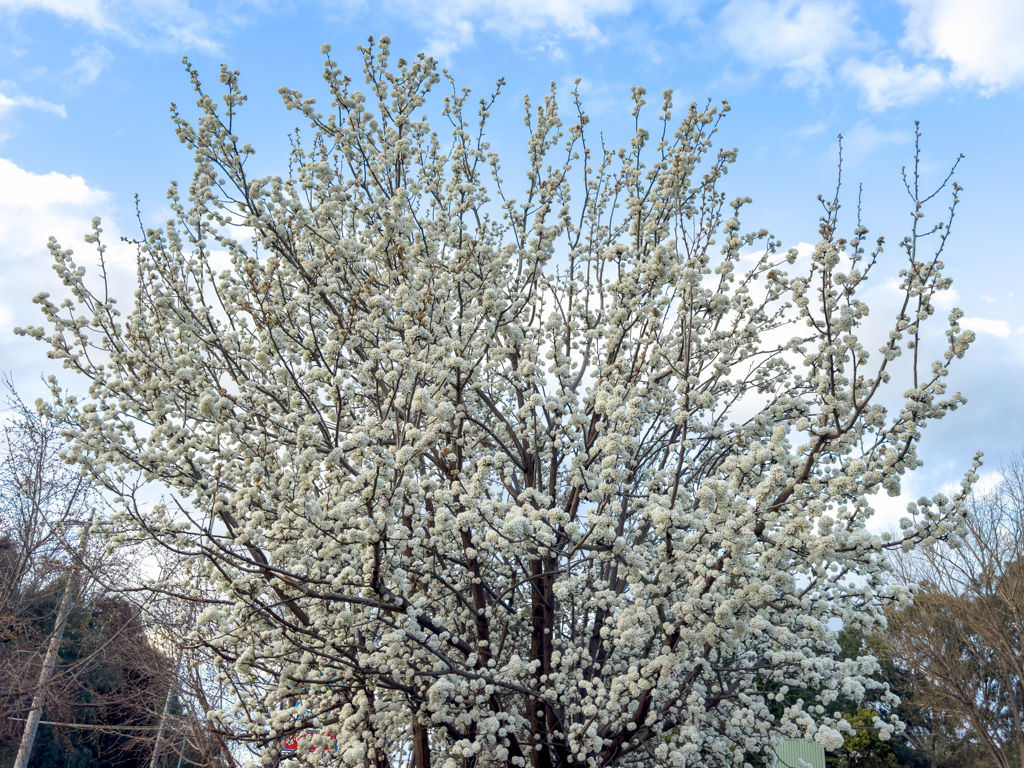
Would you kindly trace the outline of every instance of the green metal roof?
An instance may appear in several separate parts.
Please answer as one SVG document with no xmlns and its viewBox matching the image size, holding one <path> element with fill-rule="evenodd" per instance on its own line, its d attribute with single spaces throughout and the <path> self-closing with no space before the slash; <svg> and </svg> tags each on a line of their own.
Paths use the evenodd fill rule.
<svg viewBox="0 0 1024 768">
<path fill-rule="evenodd" d="M 776 757 L 775 768 L 798 768 L 801 760 L 814 768 L 825 768 L 825 753 L 822 746 L 812 741 L 796 739 L 786 739 L 776 748 Z"/>
</svg>

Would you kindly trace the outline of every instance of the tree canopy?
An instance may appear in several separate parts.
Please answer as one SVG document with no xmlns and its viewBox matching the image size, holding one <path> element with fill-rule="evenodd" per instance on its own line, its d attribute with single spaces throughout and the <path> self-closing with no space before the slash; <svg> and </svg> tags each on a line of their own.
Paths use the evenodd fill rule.
<svg viewBox="0 0 1024 768">
<path fill-rule="evenodd" d="M 899 494 L 903 475 L 917 467 L 921 428 L 965 402 L 945 389 L 949 363 L 962 357 L 974 335 L 949 314 L 945 348 L 927 362 L 920 347 L 935 295 L 950 288 L 941 257 L 957 198 L 938 224 L 926 224 L 916 162 L 908 177 L 914 224 L 901 246 L 900 300 L 886 332 L 864 338 L 863 284 L 885 257 L 859 220 L 841 237 L 839 193 L 823 202 L 817 245 L 804 261 L 763 230 L 745 232 L 739 218 L 748 198 L 729 200 L 720 187 L 738 151 L 713 144 L 729 106 L 691 105 L 679 116 L 667 91 L 654 132 L 644 127 L 645 90 L 634 88 L 635 137 L 619 151 L 596 142 L 575 90 L 566 122 L 554 89 L 538 105 L 526 100 L 526 188 L 515 198 L 484 133 L 496 93 L 476 106 L 425 55 L 390 66 L 388 39 L 362 49 L 366 93 L 327 59 L 328 111 L 295 90 L 282 89 L 283 102 L 311 122 L 311 140 L 295 135 L 287 176 L 253 177 L 246 168 L 255 150 L 239 137 L 243 101 L 238 72 L 222 68 L 223 105 L 206 92 L 190 67 L 200 115 L 194 123 L 174 109 L 177 136 L 195 153 L 193 180 L 168 192 L 174 219 L 138 238 L 138 289 L 128 312 L 56 241 L 49 246 L 69 298 L 37 297 L 50 328 L 24 328 L 89 385 L 82 400 L 54 385 L 50 412 L 67 423 L 68 458 L 116 497 L 122 512 L 111 525 L 185 558 L 176 577 L 152 586 L 206 605 L 192 634 L 233 687 L 234 705 L 209 713 L 217 728 L 275 753 L 289 736 L 303 734 L 296 757 L 376 768 L 389 766 L 748 765 L 770 762 L 771 743 L 782 736 L 811 738 L 833 750 L 850 726 L 830 705 L 842 694 L 858 698 L 873 684 L 874 657 L 839 659 L 834 621 L 868 632 L 882 628 L 884 608 L 910 600 L 907 588 L 885 581 L 885 550 L 958 534 L 974 471 L 952 497 L 936 494 L 899 538 L 868 533 L 871 493 Z M 430 129 L 425 106 L 440 83 L 447 135 Z M 778 708 L 790 687 L 809 691 L 808 698 Z M 141 489 L 164 486 L 163 501 L 151 503 Z M 88 242 L 105 249 L 98 220 Z M 883 737 L 897 724 L 876 719 Z"/>
</svg>

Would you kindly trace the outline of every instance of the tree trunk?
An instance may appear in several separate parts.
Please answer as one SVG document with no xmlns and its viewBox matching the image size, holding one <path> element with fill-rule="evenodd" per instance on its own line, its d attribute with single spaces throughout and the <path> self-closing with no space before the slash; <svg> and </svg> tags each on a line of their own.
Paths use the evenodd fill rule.
<svg viewBox="0 0 1024 768">
<path fill-rule="evenodd" d="M 415 768 L 430 768 L 429 733 L 427 727 L 421 721 L 415 703 L 411 703 L 412 710 L 412 728 L 413 736 L 412 753 L 413 759 L 412 763 Z"/>
<path fill-rule="evenodd" d="M 92 523 L 91 517 L 79 544 L 67 581 L 54 628 L 49 640 L 47 651 L 30 711 L 27 718 L 25 727 L 15 762 L 13 768 L 27 768 L 32 752 L 46 697 L 46 688 L 54 672 L 64 631 L 74 598 L 75 585 L 78 568 L 83 559 Z"/>
<path fill-rule="evenodd" d="M 169 687 L 162 712 L 150 764 L 150 768 L 157 768 L 159 757 L 164 745 L 167 722 L 169 717 L 172 696 L 175 687 L 173 683 Z"/>
</svg>

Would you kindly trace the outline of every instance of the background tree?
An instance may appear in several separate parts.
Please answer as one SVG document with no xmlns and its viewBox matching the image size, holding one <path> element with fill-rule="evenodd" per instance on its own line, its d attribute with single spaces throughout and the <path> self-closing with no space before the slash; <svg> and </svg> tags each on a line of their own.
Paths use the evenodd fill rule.
<svg viewBox="0 0 1024 768">
<path fill-rule="evenodd" d="M 896 573 L 906 584 L 918 583 L 921 589 L 913 607 L 890 618 L 888 637 L 894 656 L 908 673 L 914 696 L 921 706 L 945 715 L 954 729 L 966 733 L 971 741 L 983 748 L 991 761 L 1002 768 L 1024 762 L 1024 648 L 1021 632 L 1024 627 L 1024 464 L 1017 457 L 1002 468 L 1002 481 L 991 491 L 971 498 L 971 512 L 962 541 L 942 542 L 896 558 Z"/>
<path fill-rule="evenodd" d="M 14 420 L 4 425 L 4 447 L 0 469 L 0 513 L 5 527 L 0 549 L 3 553 L 0 592 L 0 616 L 3 622 L 4 653 L 0 662 L 4 683 L 3 698 L 18 697 L 27 693 L 31 702 L 27 722 L 17 726 L 23 741 L 19 762 L 24 765 L 31 754 L 42 705 L 47 696 L 68 618 L 80 591 L 93 498 L 91 486 L 82 474 L 64 466 L 56 455 L 61 442 L 53 423 L 28 412 L 7 381 Z M 25 620 L 35 612 L 37 599 L 48 587 L 58 595 L 54 612 L 46 633 L 25 643 L 27 633 L 39 635 Z"/>
<path fill-rule="evenodd" d="M 169 671 L 167 659 L 150 646 L 134 606 L 124 601 L 100 596 L 77 605 L 70 615 L 55 675 L 49 684 L 42 718 L 29 765 L 33 768 L 52 766 L 74 766 L 80 768 L 107 766 L 114 768 L 149 764 Z M 60 594 L 50 591 L 48 602 L 44 597 L 39 601 L 40 613 L 36 618 L 37 634 L 45 641 Z M 5 715 L 13 725 L 24 727 L 28 700 L 25 696 L 4 702 Z M 22 732 L 15 728 L 0 744 L 0 765 L 12 766 Z M 177 763 L 177 749 L 168 752 L 160 766 Z M 31 691 L 32 677 L 22 682 Z"/>
<path fill-rule="evenodd" d="M 234 688 L 218 674 L 207 648 L 190 640 L 189 635 L 196 625 L 197 612 L 193 604 L 176 600 L 176 582 L 188 579 L 188 568 L 179 558 L 163 552 L 159 566 L 153 566 L 161 575 L 159 591 L 139 590 L 139 580 L 130 585 L 132 593 L 148 596 L 142 606 L 151 642 L 166 650 L 167 657 L 175 660 L 168 667 L 172 673 L 166 681 L 168 695 L 160 719 L 163 732 L 163 747 L 159 751 L 154 744 L 154 754 L 171 751 L 176 754 L 184 749 L 185 759 L 200 765 L 229 768 L 239 765 L 236 752 L 243 753 L 233 741 L 234 732 L 211 726 L 206 716 L 208 711 L 229 709 L 237 703 Z"/>
<path fill-rule="evenodd" d="M 286 105 L 312 122 L 312 142 L 294 141 L 289 177 L 254 178 L 247 169 L 253 149 L 238 138 L 239 73 L 222 68 L 223 112 L 191 69 L 201 115 L 194 125 L 174 111 L 179 138 L 195 152 L 196 170 L 187 190 L 170 187 L 174 220 L 139 237 L 137 300 L 124 318 L 107 290 L 92 290 L 72 253 L 51 242 L 55 266 L 74 300 L 37 299 L 51 328 L 23 328 L 89 383 L 89 399 L 79 401 L 55 387 L 51 414 L 68 422 L 69 457 L 120 500 L 119 524 L 184 558 L 182 598 L 205 604 L 192 639 L 215 657 L 236 704 L 209 714 L 218 727 L 276 751 L 284 738 L 312 728 L 297 756 L 376 768 L 411 761 L 414 766 L 725 765 L 762 763 L 779 736 L 809 737 L 836 749 L 848 724 L 829 707 L 843 691 L 857 697 L 872 685 L 873 658 L 839 660 L 832 618 L 869 632 L 882 626 L 884 606 L 908 601 L 907 589 L 885 583 L 886 550 L 957 532 L 974 472 L 953 499 L 938 494 L 905 536 L 891 541 L 867 533 L 872 492 L 899 493 L 902 475 L 919 465 L 916 449 L 922 426 L 964 402 L 946 391 L 947 364 L 963 355 L 972 338 L 950 314 L 945 349 L 928 365 L 920 347 L 936 294 L 950 287 L 940 257 L 952 215 L 926 226 L 916 163 L 908 178 L 914 224 L 903 244 L 902 297 L 889 333 L 868 345 L 858 337 L 868 309 L 857 296 L 883 251 L 868 249 L 860 221 L 849 239 L 839 236 L 839 194 L 823 204 L 819 243 L 798 277 L 785 272 L 796 259 L 763 230 L 744 234 L 739 220 L 745 197 L 729 202 L 720 187 L 737 150 L 715 150 L 712 139 L 729 107 L 691 106 L 676 120 L 670 91 L 653 134 L 641 122 L 645 90 L 633 89 L 637 133 L 618 152 L 593 144 L 577 93 L 567 128 L 553 90 L 536 108 L 527 99 L 528 169 L 524 198 L 512 199 L 484 135 L 491 98 L 470 115 L 467 91 L 451 88 L 441 110 L 451 137 L 434 134 L 421 110 L 441 76 L 424 55 L 390 69 L 388 39 L 363 49 L 366 95 L 327 60 L 330 115 L 294 90 L 281 90 Z M 884 407 L 896 357 L 913 350 L 894 386 L 905 402 L 891 414 Z M 809 690 L 809 698 L 772 715 L 783 686 Z M 163 502 L 145 503 L 145 484 L 164 484 Z M 88 240 L 104 251 L 99 222 Z"/>
<path fill-rule="evenodd" d="M 81 530 L 100 501 L 83 475 L 58 457 L 63 444 L 55 423 L 25 408 L 9 386 L 10 402 L 0 455 L 0 518 L 4 535 L 0 542 L 0 628 L 0 766 L 13 766 L 34 701 L 42 702 L 41 723 L 34 737 L 28 765 L 33 768 L 149 765 L 162 701 L 175 681 L 168 658 L 153 647 L 149 639 L 148 612 L 114 588 L 137 583 L 123 552 L 107 553 L 94 541 L 90 548 L 79 548 Z M 209 734 L 202 730 L 188 739 L 178 739 L 158 765 L 176 765 L 182 741 L 186 746 L 182 765 L 217 764 L 197 761 Z M 66 601 L 65 628 L 56 647 L 53 673 L 40 688 L 40 672 Z M 180 703 L 173 708 L 175 736 L 187 725 L 194 732 L 194 717 L 183 722 Z"/>
<path fill-rule="evenodd" d="M 0 458 L 0 604 L 0 636 L 6 644 L 19 636 L 23 629 L 19 617 L 32 610 L 31 601 L 42 589 L 59 581 L 63 583 L 79 538 L 77 534 L 90 515 L 91 487 L 81 474 L 60 461 L 57 454 L 63 443 L 54 425 L 28 411 L 9 388 L 12 418 L 4 424 Z M 1 679 L 7 682 L 19 681 L 23 674 L 16 656 L 4 657 Z"/>
<path fill-rule="evenodd" d="M 884 631 L 873 635 L 844 629 L 839 636 L 840 658 L 853 658 L 864 655 L 875 656 L 879 665 L 872 677 L 883 687 L 859 701 L 844 696 L 835 703 L 854 730 L 846 734 L 843 748 L 828 756 L 828 764 L 834 768 L 904 766 L 915 768 L 977 768 L 988 763 L 987 756 L 965 736 L 953 720 L 944 714 L 922 705 L 918 695 L 919 687 L 915 672 L 898 663 Z M 889 720 L 893 715 L 903 724 L 904 728 L 883 742 L 873 724 L 877 715 Z M 898 703 L 879 693 L 883 691 L 896 695 Z"/>
</svg>

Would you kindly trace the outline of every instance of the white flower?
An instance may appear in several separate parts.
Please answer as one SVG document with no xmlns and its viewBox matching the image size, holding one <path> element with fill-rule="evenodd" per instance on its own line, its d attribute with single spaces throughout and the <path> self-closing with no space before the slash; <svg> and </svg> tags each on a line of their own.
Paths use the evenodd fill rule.
<svg viewBox="0 0 1024 768">
<path fill-rule="evenodd" d="M 877 340 L 864 331 L 867 308 L 857 295 L 870 258 L 827 225 L 802 277 L 785 274 L 797 255 L 772 242 L 752 264 L 738 254 L 767 232 L 742 233 L 740 197 L 723 217 L 718 185 L 736 151 L 707 154 L 723 109 L 690 107 L 656 150 L 644 128 L 619 155 L 584 146 L 585 117 L 565 126 L 554 93 L 528 110 L 528 196 L 515 203 L 477 124 L 459 90 L 445 96 L 446 137 L 431 133 L 423 108 L 439 75 L 430 58 L 405 60 L 387 74 L 388 39 L 363 51 L 369 92 L 361 95 L 329 60 L 330 109 L 283 88 L 284 103 L 310 120 L 316 139 L 291 155 L 291 176 L 251 181 L 234 134 L 211 96 L 201 95 L 196 125 L 175 114 L 177 133 L 197 157 L 187 206 L 174 185 L 168 195 L 175 220 L 145 237 L 134 310 L 121 321 L 102 290 L 93 293 L 69 251 L 49 246 L 70 303 L 37 299 L 50 327 L 50 355 L 84 377 L 90 398 L 80 407 L 54 386 L 55 408 L 73 428 L 66 455 L 120 496 L 120 536 L 141 538 L 190 559 L 173 588 L 204 608 L 190 634 L 238 698 L 237 719 L 271 744 L 287 731 L 329 722 L 343 763 L 407 763 L 425 733 L 433 766 L 532 764 L 537 751 L 565 749 L 579 765 L 607 765 L 653 752 L 660 766 L 731 766 L 785 738 L 810 734 L 828 750 L 843 745 L 836 716 L 825 710 L 840 694 L 862 699 L 875 660 L 839 661 L 833 617 L 868 631 L 884 627 L 883 596 L 906 604 L 911 593 L 885 587 L 883 550 L 956 534 L 976 473 L 954 495 L 918 501 L 892 540 L 867 534 L 868 498 L 881 489 L 898 496 L 903 475 L 917 466 L 920 429 L 964 402 L 945 393 L 945 377 L 973 338 L 951 317 L 944 359 L 914 371 L 886 367 L 934 316 L 897 317 Z M 901 277 L 908 302 L 950 286 L 939 262 L 926 261 Z M 757 678 L 808 691 L 804 703 L 783 707 Z M 140 475 L 167 495 L 167 506 L 151 506 L 133 482 Z M 226 250 L 232 267 L 216 273 L 207 248 Z M 239 104 L 236 73 L 222 71 L 229 103 Z M 253 234 L 252 244 L 233 241 L 227 217 Z M 588 186 L 573 187 L 583 164 Z M 882 409 L 903 393 L 903 407 Z"/>
</svg>

